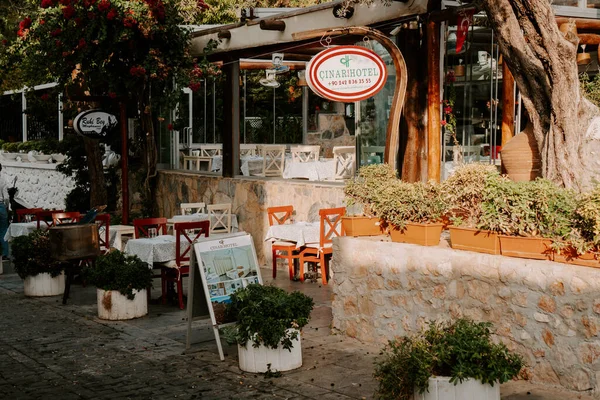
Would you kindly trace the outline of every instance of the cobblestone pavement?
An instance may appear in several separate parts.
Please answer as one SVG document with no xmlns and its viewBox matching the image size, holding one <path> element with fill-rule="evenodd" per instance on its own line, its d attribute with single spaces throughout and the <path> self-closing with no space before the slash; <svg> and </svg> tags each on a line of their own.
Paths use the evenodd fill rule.
<svg viewBox="0 0 600 400">
<path fill-rule="evenodd" d="M 193 325 L 192 345 L 189 351 L 185 350 L 186 314 L 173 305 L 150 304 L 148 317 L 122 322 L 101 321 L 96 317 L 95 288 L 73 285 L 68 305 L 62 305 L 60 297 L 26 298 L 23 294 L 23 285 L 18 276 L 6 270 L 0 278 L 0 399 L 174 399 L 357 399 L 372 398 L 376 386 L 372 376 L 373 362 L 378 353 L 378 347 L 363 344 L 330 333 L 329 326 L 331 320 L 330 291 L 319 284 L 292 283 L 280 277 L 277 283 L 286 288 L 301 288 L 315 299 L 316 305 L 310 325 L 303 332 L 303 367 L 277 378 L 266 378 L 262 375 L 242 373 L 237 366 L 237 349 L 225 345 L 226 361 L 219 360 L 211 328 L 207 321 L 195 321 Z M 503 400 L 540 399 L 565 400 L 590 398 L 585 396 L 554 391 L 524 383 L 502 385 Z M 161 287 L 157 280 L 155 287 Z"/>
</svg>

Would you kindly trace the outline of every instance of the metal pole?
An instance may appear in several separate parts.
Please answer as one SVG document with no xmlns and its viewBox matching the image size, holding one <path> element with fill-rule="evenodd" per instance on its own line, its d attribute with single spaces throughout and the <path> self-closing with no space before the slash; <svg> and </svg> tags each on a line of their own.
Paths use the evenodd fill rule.
<svg viewBox="0 0 600 400">
<path fill-rule="evenodd" d="M 120 116 L 121 136 L 122 144 L 121 155 L 122 191 L 122 224 L 127 226 L 129 219 L 129 205 L 128 182 L 128 156 L 127 129 L 126 106 L 125 102 L 121 101 L 120 104 Z"/>
<path fill-rule="evenodd" d="M 212 94 L 213 106 L 213 139 L 212 143 L 216 143 L 216 85 L 214 77 L 213 80 L 213 90 Z"/>
<path fill-rule="evenodd" d="M 27 141 L 27 117 L 26 110 L 27 104 L 25 92 L 25 89 L 23 89 L 22 94 L 22 131 L 23 135 L 22 141 L 25 142 Z"/>
<path fill-rule="evenodd" d="M 64 139 L 64 121 L 63 110 L 62 93 L 58 95 L 58 140 L 61 141 Z"/>
<path fill-rule="evenodd" d="M 302 124 L 303 134 L 302 143 L 307 145 L 308 135 L 308 116 L 309 100 L 308 95 L 309 97 L 308 87 L 304 86 L 302 89 Z"/>
<path fill-rule="evenodd" d="M 277 143 L 276 142 L 276 110 L 275 97 L 276 93 L 275 92 L 275 88 L 273 88 L 273 144 Z"/>
<path fill-rule="evenodd" d="M 244 93 L 243 102 L 243 132 L 244 144 L 247 143 L 246 134 L 246 126 L 247 106 L 247 73 L 248 72 L 244 71 L 243 92 Z"/>
<path fill-rule="evenodd" d="M 204 103 L 203 101 L 204 111 L 203 116 L 204 128 L 203 132 L 204 134 L 203 143 L 206 143 L 207 135 L 207 85 L 208 81 L 204 79 Z"/>
</svg>

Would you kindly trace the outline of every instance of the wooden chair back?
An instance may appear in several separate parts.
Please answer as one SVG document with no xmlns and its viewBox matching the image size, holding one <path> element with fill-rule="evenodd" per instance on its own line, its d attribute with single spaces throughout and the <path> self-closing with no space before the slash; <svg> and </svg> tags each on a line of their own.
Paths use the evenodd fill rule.
<svg viewBox="0 0 600 400">
<path fill-rule="evenodd" d="M 78 212 L 55 212 L 52 214 L 53 226 L 55 226 L 66 223 L 75 223 L 80 221 L 82 217 L 80 213 Z"/>
<path fill-rule="evenodd" d="M 197 202 L 195 203 L 181 203 L 180 206 L 181 211 L 181 215 L 187 215 L 195 213 L 203 213 L 205 209 L 205 203 L 203 202 Z"/>
<path fill-rule="evenodd" d="M 157 228 L 157 235 L 167 235 L 167 218 L 161 217 L 159 218 L 153 218 L 137 219 L 133 221 L 134 229 L 134 238 L 149 238 L 149 228 Z"/>
<path fill-rule="evenodd" d="M 226 203 L 224 204 L 215 204 L 207 206 L 209 217 L 210 227 L 209 231 L 210 235 L 214 234 L 223 233 L 231 233 L 231 209 L 232 207 L 230 203 Z"/>
<path fill-rule="evenodd" d="M 30 208 L 28 209 L 17 209 L 16 212 L 17 218 L 17 222 L 24 222 L 24 219 L 25 221 L 27 215 L 30 215 L 32 218 L 32 220 L 35 220 L 35 216 L 37 212 L 43 211 L 43 208 Z"/>
<path fill-rule="evenodd" d="M 199 146 L 200 150 L 200 157 L 212 157 L 218 155 L 222 155 L 222 148 L 223 148 L 222 144 L 203 144 Z"/>
<path fill-rule="evenodd" d="M 354 146 L 337 146 L 333 148 L 333 152 L 336 169 L 335 172 L 335 180 L 352 178 L 355 174 L 356 162 L 356 150 Z"/>
<path fill-rule="evenodd" d="M 270 226 L 275 225 L 279 225 L 284 224 L 292 218 L 293 212 L 293 205 L 288 205 L 284 206 L 271 207 L 267 208 L 268 217 Z"/>
<path fill-rule="evenodd" d="M 193 242 L 202 236 L 207 237 L 209 236 L 210 225 L 210 221 L 206 220 L 202 221 L 188 222 L 175 223 L 174 227 L 176 238 L 176 265 L 180 268 L 187 263 L 189 265 L 190 256 Z"/>
<path fill-rule="evenodd" d="M 345 207 L 339 207 L 337 208 L 323 209 L 319 210 L 320 220 L 320 247 L 323 248 L 327 244 L 332 242 L 333 237 L 346 235 L 342 224 L 342 218 L 345 214 Z"/>
<path fill-rule="evenodd" d="M 54 226 L 53 215 L 55 213 L 61 213 L 65 211 L 63 210 L 41 210 L 43 211 L 38 211 L 35 215 L 35 216 L 37 223 L 37 229 L 41 229 L 43 223 L 45 227 L 50 227 Z"/>
<path fill-rule="evenodd" d="M 95 220 L 96 225 L 98 229 L 99 237 L 99 245 L 102 253 L 107 253 L 110 249 L 110 234 L 109 230 L 110 226 L 110 214 L 100 214 L 96 215 Z"/>
<path fill-rule="evenodd" d="M 257 151 L 257 145 L 255 144 L 240 144 L 240 157 L 253 156 L 255 156 Z"/>
<path fill-rule="evenodd" d="M 285 159 L 285 155 L 286 145 L 260 145 L 260 154 L 263 158 L 263 162 L 262 171 L 261 175 L 266 177 L 273 176 L 283 176 L 284 167 Z"/>
<path fill-rule="evenodd" d="M 290 148 L 293 162 L 315 162 L 319 160 L 320 146 L 318 145 L 302 145 L 298 146 L 294 146 Z"/>
</svg>

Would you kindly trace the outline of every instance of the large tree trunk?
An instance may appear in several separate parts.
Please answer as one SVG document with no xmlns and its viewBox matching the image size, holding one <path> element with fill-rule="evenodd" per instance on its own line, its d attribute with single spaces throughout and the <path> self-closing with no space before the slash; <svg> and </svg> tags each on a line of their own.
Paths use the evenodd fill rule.
<svg viewBox="0 0 600 400">
<path fill-rule="evenodd" d="M 144 165 L 146 172 L 146 178 L 144 182 L 144 202 L 147 208 L 151 207 L 154 208 L 154 200 L 155 184 L 157 172 L 157 148 L 155 138 L 155 133 L 150 100 L 150 89 L 148 85 L 142 95 L 140 107 L 143 111 L 140 118 L 140 123 L 142 132 L 145 136 L 145 152 Z M 155 210 L 148 209 L 147 212 L 153 213 Z"/>
<path fill-rule="evenodd" d="M 106 184 L 102 162 L 102 155 L 98 140 L 96 140 L 85 137 L 83 139 L 87 160 L 90 183 L 90 208 L 98 206 L 107 205 L 107 195 Z"/>
<path fill-rule="evenodd" d="M 486 12 L 502 54 L 523 96 L 523 103 L 528 113 L 541 157 L 543 176 L 567 187 L 582 191 L 589 188 L 600 175 L 600 166 L 597 160 L 600 153 L 600 110 L 585 98 L 580 90 L 576 60 L 577 43 L 568 41 L 558 29 L 553 11 L 548 0 L 480 0 L 479 4 Z"/>
</svg>

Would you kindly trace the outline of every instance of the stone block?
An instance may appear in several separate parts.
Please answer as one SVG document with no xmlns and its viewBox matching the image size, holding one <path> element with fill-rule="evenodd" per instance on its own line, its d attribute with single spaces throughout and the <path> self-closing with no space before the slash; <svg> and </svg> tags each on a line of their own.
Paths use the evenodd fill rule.
<svg viewBox="0 0 600 400">
<path fill-rule="evenodd" d="M 542 333 L 542 337 L 547 346 L 550 347 L 554 346 L 554 336 L 550 330 L 546 328 L 545 328 Z"/>
<path fill-rule="evenodd" d="M 550 313 L 554 313 L 556 310 L 556 305 L 555 301 L 551 298 L 545 295 L 542 295 L 538 303 L 538 307 L 544 311 Z"/>
<path fill-rule="evenodd" d="M 549 323 L 550 321 L 550 317 L 546 314 L 535 312 L 534 315 L 534 319 L 539 322 L 545 323 Z"/>
</svg>

